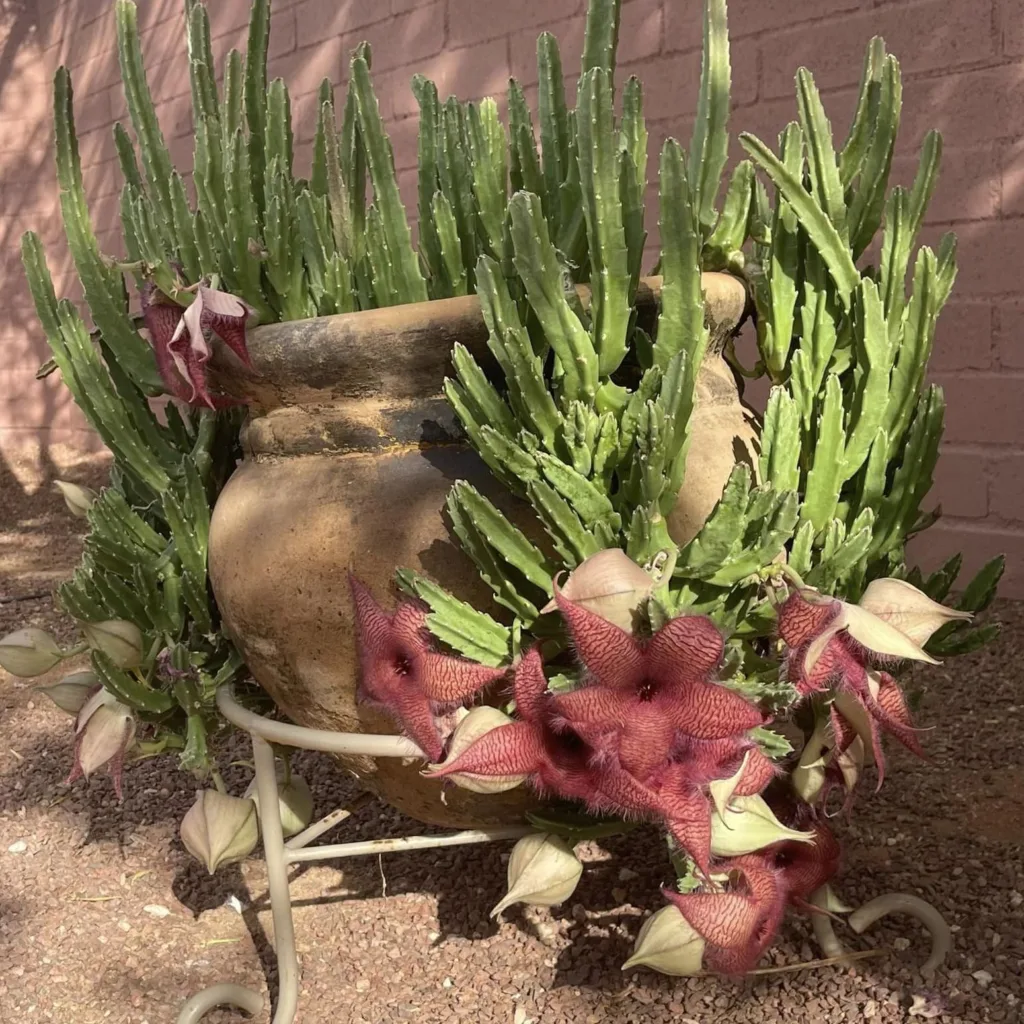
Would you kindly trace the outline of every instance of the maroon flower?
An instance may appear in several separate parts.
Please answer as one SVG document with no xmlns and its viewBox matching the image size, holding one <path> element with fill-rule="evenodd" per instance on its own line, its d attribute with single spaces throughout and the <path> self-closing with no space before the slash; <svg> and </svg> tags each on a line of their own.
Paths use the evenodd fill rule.
<svg viewBox="0 0 1024 1024">
<path fill-rule="evenodd" d="M 786 645 L 786 674 L 800 694 L 806 695 L 832 687 L 837 695 L 830 712 L 837 755 L 846 751 L 859 733 L 871 745 L 878 769 L 878 785 L 883 784 L 885 764 L 878 727 L 891 734 L 918 756 L 924 756 L 902 692 L 894 678 L 877 666 L 904 657 L 932 661 L 917 646 L 911 634 L 904 634 L 873 612 L 810 592 L 794 591 L 779 610 L 779 635 Z"/>
<path fill-rule="evenodd" d="M 212 353 L 210 338 L 215 335 L 228 346 L 247 366 L 251 366 L 245 339 L 246 328 L 254 318 L 254 311 L 234 295 L 199 285 L 189 307 L 182 307 L 149 284 L 141 292 L 141 303 L 144 322 L 149 333 L 160 375 L 170 394 L 183 402 L 217 408 L 238 404 L 233 400 L 210 395 L 206 381 L 206 365 Z"/>
<path fill-rule="evenodd" d="M 614 753 L 625 770 L 641 783 L 648 782 L 684 742 L 726 740 L 765 722 L 761 711 L 739 694 L 712 680 L 724 650 L 723 638 L 710 619 L 700 616 L 681 616 L 670 621 L 649 640 L 642 641 L 599 616 L 571 602 L 555 590 L 558 603 L 588 676 L 585 686 L 555 698 L 558 718 L 598 748 Z"/>
<path fill-rule="evenodd" d="M 402 602 L 390 615 L 377 603 L 368 589 L 353 576 L 349 576 L 355 607 L 361 671 L 361 694 L 364 699 L 381 704 L 399 721 L 432 761 L 441 757 L 443 743 L 434 712 L 461 704 L 479 690 L 503 676 L 506 672 L 433 651 L 426 633 L 426 612 L 410 602 Z"/>
<path fill-rule="evenodd" d="M 676 907 L 689 924 L 706 942 L 704 959 L 708 968 L 725 974 L 736 975 L 745 973 L 755 966 L 774 937 L 784 915 L 786 900 L 786 888 L 781 872 L 760 856 L 752 855 L 723 862 L 715 869 L 731 876 L 729 889 L 725 892 L 711 891 L 708 885 L 698 891 L 684 894 L 667 889 L 662 892 Z"/>
<path fill-rule="evenodd" d="M 819 819 L 807 805 L 803 805 L 796 814 L 790 815 L 787 824 L 791 827 L 812 832 L 814 836 L 814 843 L 784 842 L 764 852 L 774 861 L 774 866 L 780 870 L 789 902 L 798 908 L 812 912 L 821 912 L 809 903 L 810 896 L 834 877 L 838 871 L 841 851 L 839 844 L 831 830 Z"/>
</svg>

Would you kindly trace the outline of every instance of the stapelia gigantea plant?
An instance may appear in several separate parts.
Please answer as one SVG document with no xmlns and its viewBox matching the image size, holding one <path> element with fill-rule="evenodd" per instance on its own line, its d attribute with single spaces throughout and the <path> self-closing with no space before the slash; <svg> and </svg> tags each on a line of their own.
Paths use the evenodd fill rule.
<svg viewBox="0 0 1024 1024">
<path fill-rule="evenodd" d="M 810 74 L 798 73 L 798 120 L 781 135 L 779 156 L 751 136 L 717 210 L 726 159 L 729 69 L 724 2 L 708 0 L 699 111 L 688 155 L 670 140 L 660 158 L 661 304 L 654 325 L 639 315 L 648 144 L 639 82 L 626 82 L 616 119 L 614 69 L 620 6 L 613 0 L 591 3 L 576 110 L 568 110 L 557 43 L 548 33 L 538 41 L 540 150 L 522 89 L 510 83 L 507 128 L 493 99 L 467 105 L 414 78 L 420 108 L 419 253 L 415 253 L 369 76 L 370 49 L 357 49 L 339 130 L 329 83 L 324 83 L 311 178 L 295 178 L 287 87 L 266 77 L 269 3 L 255 0 L 246 55 L 230 53 L 218 91 L 203 5 L 186 4 L 195 131 L 194 199 L 171 164 L 146 85 L 132 3 L 116 2 L 119 54 L 134 134 L 114 128 L 125 179 L 122 214 L 127 263 L 101 254 L 86 211 L 66 70 L 54 82 L 58 164 L 65 224 L 96 335 L 69 302 L 56 300 L 38 239 L 28 234 L 22 247 L 39 314 L 65 383 L 116 457 L 111 486 L 88 509 L 90 533 L 82 566 L 59 595 L 92 650 L 92 670 L 63 681 L 51 695 L 76 717 L 76 772 L 120 765 L 128 750 L 180 749 L 185 767 L 208 769 L 213 692 L 242 669 L 219 625 L 205 573 L 208 510 L 233 463 L 239 414 L 205 380 L 212 335 L 245 359 L 245 326 L 479 291 L 499 374 L 492 379 L 458 346 L 447 394 L 480 456 L 538 517 L 552 541 L 542 550 L 467 483 L 455 485 L 448 504 L 454 532 L 508 614 L 502 622 L 410 571 L 397 577 L 410 599 L 389 615 L 355 582 L 365 697 L 383 702 L 437 763 L 433 773 L 484 792 L 526 782 L 601 815 L 597 819 L 550 808 L 535 819 L 549 830 L 517 847 L 510 864 L 509 902 L 557 903 L 570 895 L 581 871 L 570 844 L 647 818 L 664 824 L 678 883 L 642 933 L 633 961 L 677 973 L 749 969 L 772 938 L 786 904 L 835 906 L 825 887 L 839 859 L 822 807 L 835 786 L 851 790 L 866 762 L 882 766 L 879 728 L 916 747 L 900 687 L 881 664 L 972 649 L 993 635 L 963 621 L 990 601 L 1000 566 L 993 562 L 963 591 L 958 612 L 938 607 L 959 574 L 957 558 L 926 579 L 903 564 L 904 541 L 934 520 L 919 511 L 938 451 L 942 393 L 922 385 L 936 318 L 954 281 L 954 241 L 917 251 L 909 298 L 905 280 L 939 160 L 939 136 L 929 135 L 913 189 L 887 188 L 900 107 L 899 67 L 877 39 L 869 51 L 854 127 L 838 154 Z M 699 271 L 741 274 L 754 298 L 759 360 L 752 372 L 773 382 L 756 465 L 737 465 L 714 512 L 695 538 L 677 545 L 666 525 L 682 491 L 700 370 L 712 361 Z M 182 823 L 185 844 L 212 868 L 245 855 L 256 840 L 251 804 L 207 791 Z M 41 674 L 69 653 L 32 630 L 6 639 L 0 653 L 21 675 Z M 436 712 L 463 704 L 514 666 L 515 708 L 473 707 L 453 734 Z M 803 728 L 804 745 L 794 752 L 779 726 L 789 719 Z M 882 227 L 879 266 L 857 266 Z M 177 399 L 159 419 L 147 399 L 162 392 Z M 139 294 L 144 338 L 124 278 L 128 272 Z M 300 784 L 285 777 L 295 806 L 307 804 Z"/>
<path fill-rule="evenodd" d="M 243 673 L 241 660 L 220 626 L 206 571 L 209 511 L 235 463 L 241 414 L 229 398 L 211 392 L 205 368 L 216 336 L 246 363 L 245 329 L 253 324 L 310 317 L 468 293 L 474 286 L 475 242 L 459 243 L 471 166 L 479 176 L 486 160 L 494 183 L 492 211 L 500 227 L 504 214 L 502 131 L 493 100 L 467 111 L 453 100 L 441 108 L 432 83 L 417 79 L 417 92 L 447 127 L 447 148 L 431 139 L 422 177 L 433 176 L 421 216 L 430 243 L 418 259 L 399 194 L 392 156 L 371 84 L 369 45 L 356 50 L 339 126 L 331 82 L 322 82 L 312 171 L 308 180 L 295 174 L 289 93 L 283 80 L 267 81 L 270 0 L 254 0 L 246 54 L 230 52 L 217 88 L 206 7 L 192 0 L 185 4 L 195 143 L 191 190 L 184 173 L 173 168 L 147 84 L 133 2 L 114 3 L 120 65 L 132 132 L 119 123 L 113 129 L 124 180 L 120 213 L 127 261 L 116 261 L 102 253 L 89 218 L 75 131 L 70 73 L 59 68 L 53 85 L 57 167 L 67 239 L 95 331 L 91 334 L 75 305 L 56 297 L 40 239 L 30 231 L 22 240 L 23 257 L 37 312 L 54 356 L 39 373 L 60 372 L 74 399 L 115 457 L 110 484 L 99 496 L 64 484 L 69 505 L 89 521 L 82 564 L 59 592 L 60 606 L 81 625 L 84 643 L 65 651 L 40 629 L 21 630 L 0 642 L 0 663 L 19 676 L 35 677 L 88 648 L 92 667 L 46 690 L 76 721 L 75 778 L 108 764 L 119 792 L 124 756 L 179 750 L 182 767 L 208 774 L 215 762 L 207 737 L 220 726 L 214 702 L 215 689 Z M 156 414 L 149 400 L 162 394 L 174 399 Z"/>
<path fill-rule="evenodd" d="M 737 165 L 717 209 L 727 154 L 730 69 L 724 0 L 707 0 L 698 113 L 688 155 L 670 138 L 660 156 L 661 295 L 656 324 L 644 330 L 637 301 L 643 246 L 647 148 L 640 83 L 631 77 L 617 98 L 613 73 L 620 4 L 596 0 L 590 6 L 576 110 L 567 110 L 556 41 L 547 33 L 538 40 L 540 148 L 517 86 L 509 90 L 511 200 L 494 204 L 494 178 L 472 166 L 463 215 L 480 253 L 473 271 L 499 372 L 493 379 L 458 345 L 446 392 L 477 452 L 543 525 L 551 543 L 540 546 L 466 481 L 454 485 L 447 504 L 454 532 L 512 621 L 502 622 L 411 571 L 399 572 L 399 585 L 418 600 L 388 613 L 354 580 L 365 698 L 387 706 L 434 761 L 429 774 L 484 793 L 526 784 L 571 806 L 533 815 L 550 842 L 521 855 L 505 901 L 552 903 L 567 898 L 580 875 L 567 842 L 643 818 L 663 825 L 678 878 L 667 907 L 644 929 L 630 963 L 686 975 L 704 968 L 739 974 L 753 967 L 775 934 L 786 906 L 838 908 L 827 886 L 839 866 L 839 846 L 825 819 L 831 794 L 845 791 L 847 808 L 865 764 L 884 777 L 883 732 L 921 753 L 895 666 L 976 649 L 996 633 L 968 622 L 990 602 L 1003 562 L 986 565 L 952 608 L 941 606 L 960 570 L 958 557 L 927 578 L 905 564 L 905 543 L 939 516 L 920 511 L 938 455 L 944 397 L 924 379 L 938 316 L 956 277 L 955 239 L 914 249 L 938 169 L 941 137 L 928 134 L 912 188 L 888 187 L 901 106 L 900 67 L 878 38 L 869 47 L 854 124 L 838 151 L 811 73 L 797 72 L 797 119 L 780 136 L 778 154 L 756 137 L 739 136 L 750 159 Z M 720 356 L 710 349 L 700 271 L 724 269 L 743 277 L 753 297 L 759 359 L 749 372 L 725 349 L 737 377 L 768 376 L 772 386 L 754 465 L 738 462 L 713 512 L 696 536 L 678 543 L 669 526 L 682 493 L 701 370 Z M 430 95 L 421 88 L 421 197 L 434 189 L 432 154 L 456 155 Z M 514 667 L 514 708 L 473 707 L 453 730 L 448 712 L 495 682 L 506 665 Z M 816 923 L 828 952 L 840 950 L 821 908 Z M 439 654 L 423 628 L 464 659 Z M 804 744 L 794 751 L 786 722 L 799 726 Z M 589 304 L 571 285 L 589 280 Z M 866 260 L 880 229 L 876 265 Z"/>
</svg>

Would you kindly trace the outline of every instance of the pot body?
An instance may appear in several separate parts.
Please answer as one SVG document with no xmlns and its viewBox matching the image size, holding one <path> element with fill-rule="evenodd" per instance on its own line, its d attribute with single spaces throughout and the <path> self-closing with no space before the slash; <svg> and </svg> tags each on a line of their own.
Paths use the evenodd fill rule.
<svg viewBox="0 0 1024 1024">
<path fill-rule="evenodd" d="M 348 572 L 360 577 L 386 608 L 396 568 L 417 569 L 476 607 L 491 608 L 491 595 L 474 566 L 452 540 L 442 514 L 448 493 L 456 479 L 471 481 L 543 548 L 549 544 L 531 511 L 504 491 L 466 442 L 441 391 L 452 346 L 460 341 L 486 369 L 491 362 L 478 302 L 469 297 L 268 326 L 250 332 L 249 349 L 255 370 L 243 371 L 219 351 L 213 365 L 217 385 L 247 402 L 251 413 L 242 435 L 245 457 L 219 497 L 210 526 L 209 574 L 225 627 L 258 682 L 292 721 L 311 728 L 393 734 L 396 724 L 382 712 L 357 701 L 358 661 Z M 537 800 L 525 786 L 502 794 L 481 795 L 422 778 L 420 760 L 343 758 L 344 765 L 395 808 L 423 822 L 452 827 L 474 827 L 518 821 Z M 743 311 L 743 286 L 730 278 L 707 293 L 714 338 L 735 327 Z M 690 455 L 686 479 L 700 477 L 699 456 Z M 695 434 L 691 452 L 703 450 Z"/>
</svg>

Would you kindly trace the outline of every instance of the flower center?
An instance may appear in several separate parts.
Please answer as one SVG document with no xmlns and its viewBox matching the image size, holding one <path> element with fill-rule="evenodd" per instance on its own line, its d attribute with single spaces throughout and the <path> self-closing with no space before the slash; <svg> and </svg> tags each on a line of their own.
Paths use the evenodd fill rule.
<svg viewBox="0 0 1024 1024">
<path fill-rule="evenodd" d="M 638 698 L 642 702 L 650 702 L 654 697 L 656 690 L 656 684 L 651 680 L 645 679 L 639 685 L 637 691 Z"/>
<path fill-rule="evenodd" d="M 410 658 L 403 654 L 399 654 L 393 660 L 393 670 L 395 674 L 401 677 L 409 676 L 412 672 L 412 663 Z"/>
</svg>

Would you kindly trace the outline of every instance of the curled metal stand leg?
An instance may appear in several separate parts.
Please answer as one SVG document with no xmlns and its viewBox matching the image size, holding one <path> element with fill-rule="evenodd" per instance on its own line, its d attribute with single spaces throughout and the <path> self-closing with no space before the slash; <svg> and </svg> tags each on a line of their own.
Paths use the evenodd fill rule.
<svg viewBox="0 0 1024 1024">
<path fill-rule="evenodd" d="M 218 707 L 228 720 L 251 734 L 259 802 L 259 814 L 267 871 L 278 973 L 278 1000 L 271 1024 L 292 1024 L 298 1004 L 299 974 L 288 875 L 289 864 L 303 862 L 517 839 L 533 831 L 528 825 L 463 831 L 440 836 L 417 836 L 346 843 L 304 849 L 305 845 L 345 819 L 366 797 L 359 798 L 350 808 L 336 810 L 285 843 L 280 814 L 278 783 L 272 742 L 298 748 L 381 757 L 423 756 L 418 747 L 404 737 L 337 733 L 309 729 L 261 718 L 237 704 L 229 687 L 218 692 Z M 213 985 L 191 997 L 180 1010 L 176 1024 L 198 1024 L 211 1009 L 228 1004 L 253 1015 L 262 1010 L 265 1001 L 260 993 L 236 984 Z"/>
</svg>

